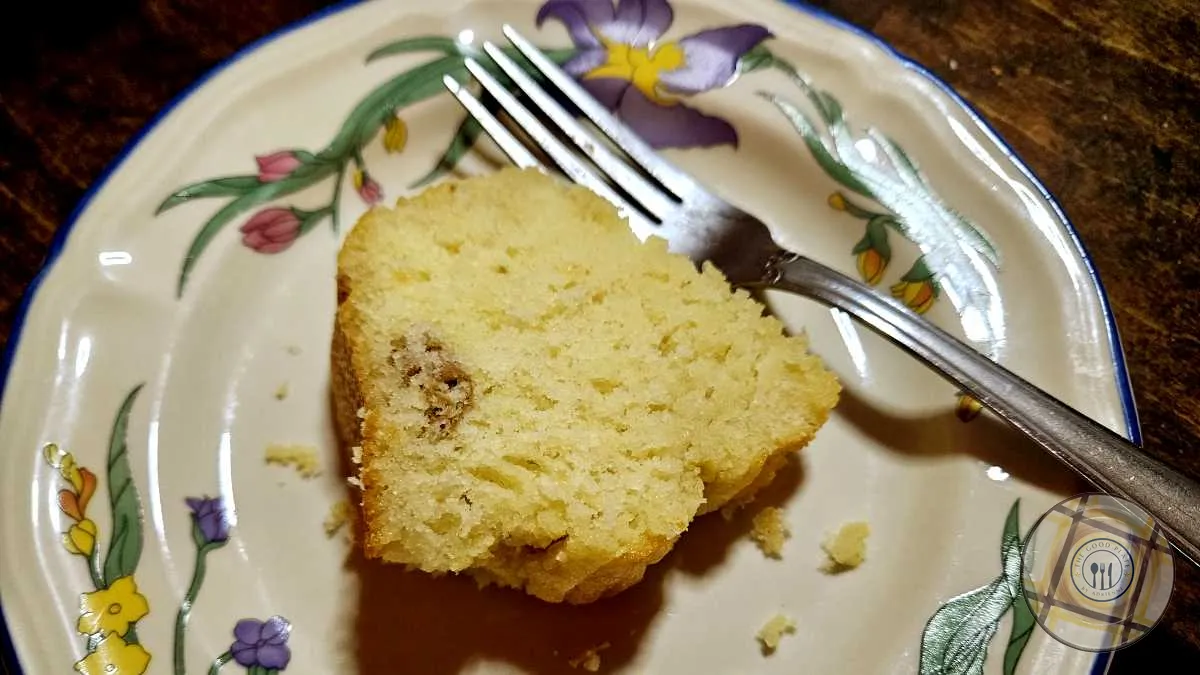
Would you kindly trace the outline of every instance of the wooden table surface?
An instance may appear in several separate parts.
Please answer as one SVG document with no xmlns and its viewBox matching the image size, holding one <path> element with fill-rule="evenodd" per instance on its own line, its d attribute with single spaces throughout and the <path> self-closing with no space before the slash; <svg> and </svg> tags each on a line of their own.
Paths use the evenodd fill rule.
<svg viewBox="0 0 1200 675">
<path fill-rule="evenodd" d="M 948 81 L 982 112 L 1060 199 L 1091 252 L 1108 291 L 1124 341 L 1148 451 L 1195 476 L 1200 476 L 1200 191 L 1200 39 L 1195 0 L 823 0 L 815 3 L 877 34 Z M 24 289 L 41 266 L 54 233 L 92 183 L 126 143 L 172 97 L 239 47 L 328 4 L 317 0 L 112 0 L 86 3 L 22 3 L 22 14 L 6 13 L 0 60 L 0 341 L 6 341 Z M 1151 635 L 1118 655 L 1112 673 L 1191 671 L 1200 665 L 1200 571 L 1179 564 L 1174 599 L 1163 622 Z"/>
</svg>

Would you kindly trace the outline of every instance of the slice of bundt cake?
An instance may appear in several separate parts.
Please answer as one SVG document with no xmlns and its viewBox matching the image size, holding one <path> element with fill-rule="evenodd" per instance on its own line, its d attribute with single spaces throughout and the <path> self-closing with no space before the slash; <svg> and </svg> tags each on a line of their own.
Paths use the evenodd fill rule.
<svg viewBox="0 0 1200 675">
<path fill-rule="evenodd" d="M 520 588 L 546 601 L 582 603 L 628 588 L 667 553 L 695 516 L 745 498 L 768 482 L 787 456 L 811 441 L 836 401 L 840 386 L 800 337 L 792 337 L 745 292 L 732 292 L 720 272 L 668 252 L 662 240 L 638 241 L 612 207 L 588 191 L 534 171 L 507 169 L 488 176 L 447 183 L 365 215 L 348 236 L 338 260 L 339 304 L 333 338 L 333 386 L 340 432 L 360 463 L 366 555 L 433 573 L 468 572 L 482 580 Z"/>
</svg>

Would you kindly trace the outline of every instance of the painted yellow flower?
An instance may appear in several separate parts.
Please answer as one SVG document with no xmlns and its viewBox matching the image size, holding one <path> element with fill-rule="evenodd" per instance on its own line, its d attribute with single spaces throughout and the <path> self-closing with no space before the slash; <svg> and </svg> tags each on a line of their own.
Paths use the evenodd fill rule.
<svg viewBox="0 0 1200 675">
<path fill-rule="evenodd" d="M 682 48 L 676 42 L 661 42 L 654 46 L 637 46 L 600 38 L 601 43 L 606 52 L 606 59 L 603 63 L 587 72 L 584 77 L 590 79 L 612 78 L 628 82 L 638 89 L 646 98 L 660 105 L 670 104 L 672 100 L 662 95 L 660 88 L 660 77 L 662 73 L 676 70 L 683 66 L 685 58 Z"/>
<path fill-rule="evenodd" d="M 891 287 L 891 292 L 894 297 L 900 300 L 907 306 L 919 314 L 927 312 L 933 305 L 936 299 L 936 293 L 931 279 L 920 281 L 901 281 Z"/>
<path fill-rule="evenodd" d="M 56 443 L 47 443 L 43 448 L 43 456 L 48 465 L 57 470 L 61 465 L 64 454 Z"/>
<path fill-rule="evenodd" d="M 934 304 L 939 294 L 939 290 L 933 275 L 922 257 L 917 260 L 906 274 L 902 277 L 900 282 L 891 287 L 891 295 L 919 314 L 925 314 Z"/>
<path fill-rule="evenodd" d="M 140 644 L 128 644 L 120 635 L 110 634 L 98 643 L 94 651 L 74 665 L 74 669 L 82 675 L 141 675 L 146 672 L 151 656 Z"/>
<path fill-rule="evenodd" d="M 83 594 L 80 601 L 81 611 L 77 628 L 79 633 L 87 635 L 97 634 L 108 635 L 112 633 L 123 636 L 128 630 L 130 625 L 147 615 L 149 611 L 147 599 L 139 593 L 134 579 L 129 575 L 116 580 L 107 588 Z"/>
<path fill-rule="evenodd" d="M 857 268 L 861 278 L 869 285 L 875 285 L 879 283 L 883 276 L 887 266 L 887 261 L 879 251 L 873 248 L 869 248 L 858 253 L 857 258 Z"/>
<path fill-rule="evenodd" d="M 392 117 L 385 124 L 383 143 L 386 152 L 390 153 L 399 153 L 405 148 L 408 138 L 408 129 L 406 123 L 401 119 L 397 117 Z"/>
<path fill-rule="evenodd" d="M 959 420 L 963 422 L 969 422 L 977 418 L 980 414 L 982 410 L 982 404 L 977 399 L 967 394 L 963 393 L 958 396 L 955 413 Z"/>
<path fill-rule="evenodd" d="M 63 452 L 56 444 L 51 443 L 44 446 L 43 451 L 45 460 L 50 466 L 58 471 L 62 479 L 71 485 L 73 490 L 78 493 L 84 489 L 84 478 L 72 454 Z"/>
<path fill-rule="evenodd" d="M 687 148 L 737 144 L 737 133 L 727 121 L 703 113 L 685 104 L 685 98 L 724 87 L 736 78 L 741 61 L 771 34 L 764 25 L 744 24 L 709 28 L 673 39 L 663 39 L 674 21 L 674 11 L 667 0 L 547 0 L 537 15 L 538 26 L 550 19 L 561 22 L 573 40 L 577 52 L 562 65 L 603 105 L 611 110 L 640 137 L 654 148 Z"/>
<path fill-rule="evenodd" d="M 85 519 L 70 527 L 63 535 L 63 544 L 67 551 L 73 554 L 90 557 L 95 549 L 97 526 L 91 519 Z"/>
</svg>

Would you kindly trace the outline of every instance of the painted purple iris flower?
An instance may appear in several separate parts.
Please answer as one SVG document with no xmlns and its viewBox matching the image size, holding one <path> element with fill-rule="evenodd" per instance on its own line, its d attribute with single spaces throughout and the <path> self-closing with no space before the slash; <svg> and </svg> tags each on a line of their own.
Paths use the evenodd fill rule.
<svg viewBox="0 0 1200 675">
<path fill-rule="evenodd" d="M 770 35 L 768 30 L 760 25 L 746 24 L 701 31 L 674 41 L 659 41 L 673 23 L 674 13 L 667 0 L 617 0 L 615 7 L 612 0 L 549 0 L 537 15 L 538 26 L 548 19 L 556 19 L 566 27 L 578 51 L 563 67 L 578 79 L 584 87 L 655 148 L 700 147 L 737 143 L 737 133 L 727 121 L 703 113 L 683 104 L 679 98 L 726 86 L 734 77 L 740 58 Z"/>
<path fill-rule="evenodd" d="M 192 514 L 197 545 L 223 544 L 228 540 L 230 531 L 229 519 L 221 498 L 214 498 L 204 497 L 200 498 L 188 497 L 186 502 L 190 509 Z"/>
<path fill-rule="evenodd" d="M 229 650 L 235 661 L 246 668 L 258 667 L 272 671 L 284 670 L 290 661 L 291 653 L 287 643 L 292 625 L 281 616 L 273 616 L 265 621 L 254 619 L 244 619 L 239 621 L 234 628 L 235 641 Z"/>
</svg>

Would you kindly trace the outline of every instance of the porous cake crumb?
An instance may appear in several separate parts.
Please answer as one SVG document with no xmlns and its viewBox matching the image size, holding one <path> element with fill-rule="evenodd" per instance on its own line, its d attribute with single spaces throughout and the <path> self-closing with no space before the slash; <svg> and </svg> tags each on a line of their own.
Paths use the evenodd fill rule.
<svg viewBox="0 0 1200 675">
<path fill-rule="evenodd" d="M 305 479 L 311 479 L 321 475 L 322 471 L 317 449 L 311 446 L 280 444 L 273 444 L 267 447 L 265 454 L 265 460 L 267 464 L 293 467 L 300 476 Z"/>
<path fill-rule="evenodd" d="M 790 534 L 783 517 L 785 512 L 779 507 L 765 507 L 753 517 L 750 537 L 758 546 L 764 555 L 777 559 L 781 557 L 784 544 Z"/>
<path fill-rule="evenodd" d="M 756 637 L 761 644 L 764 654 L 772 654 L 777 648 L 785 634 L 794 634 L 796 630 L 796 625 L 793 619 L 783 614 L 777 614 L 768 621 L 758 632 Z"/>
<path fill-rule="evenodd" d="M 822 548 L 829 558 L 823 568 L 825 572 L 836 573 L 856 568 L 865 561 L 866 551 L 866 540 L 869 534 L 869 525 L 865 522 L 853 522 L 842 525 L 837 532 L 829 535 L 822 544 Z"/>
<path fill-rule="evenodd" d="M 630 587 L 669 552 L 695 516 L 747 498 L 769 483 L 791 455 L 812 440 L 838 398 L 839 384 L 799 335 L 793 337 L 744 290 L 733 291 L 718 269 L 669 253 L 661 238 L 641 243 L 611 205 L 589 191 L 538 172 L 507 169 L 486 176 L 442 183 L 390 208 L 374 207 L 350 231 L 338 259 L 338 307 L 331 350 L 335 417 L 344 447 L 360 447 L 364 555 L 436 574 L 462 572 L 554 602 L 587 603 Z"/>
<path fill-rule="evenodd" d="M 573 668 L 582 669 L 588 672 L 598 672 L 601 665 L 601 659 L 599 652 L 609 648 L 610 644 L 606 642 L 591 648 L 590 648 L 578 656 L 569 660 L 568 663 Z"/>
</svg>

